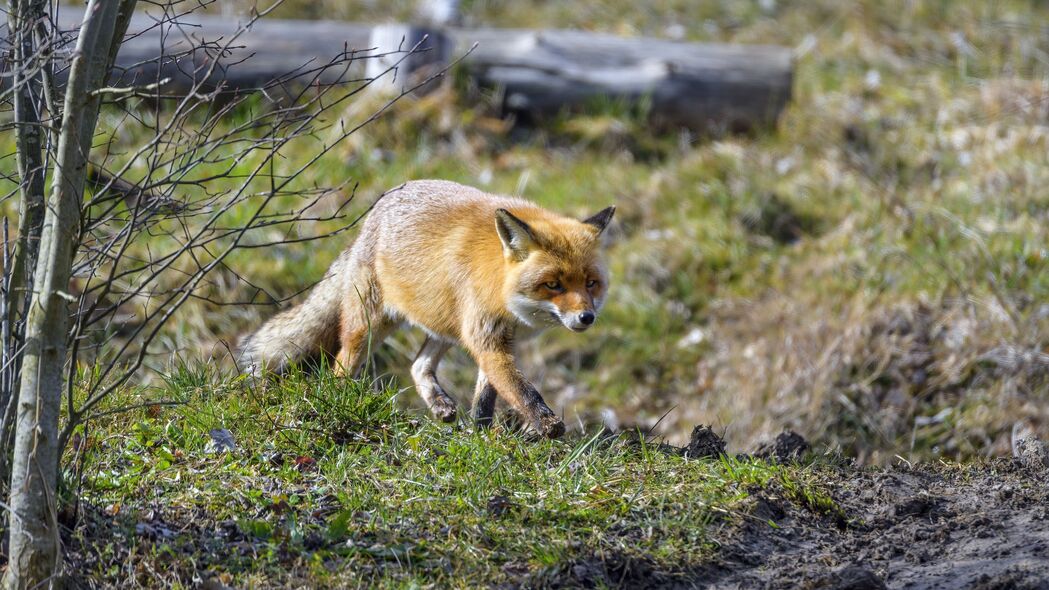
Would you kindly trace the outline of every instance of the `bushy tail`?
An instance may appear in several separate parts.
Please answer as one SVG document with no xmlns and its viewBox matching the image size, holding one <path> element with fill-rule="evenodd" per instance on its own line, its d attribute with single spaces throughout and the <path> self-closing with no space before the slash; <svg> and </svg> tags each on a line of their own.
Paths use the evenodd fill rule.
<svg viewBox="0 0 1049 590">
<path fill-rule="evenodd" d="M 290 364 L 327 354 L 332 356 L 336 351 L 342 299 L 341 282 L 336 263 L 321 282 L 317 284 L 302 303 L 273 317 L 241 343 L 238 357 L 238 368 L 243 372 L 258 375 L 265 371 L 283 373 Z"/>
</svg>

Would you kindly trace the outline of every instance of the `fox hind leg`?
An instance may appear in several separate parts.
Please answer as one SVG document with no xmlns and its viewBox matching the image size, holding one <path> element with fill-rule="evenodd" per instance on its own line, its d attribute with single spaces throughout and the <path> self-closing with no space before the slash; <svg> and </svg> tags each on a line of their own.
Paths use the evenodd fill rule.
<svg viewBox="0 0 1049 590">
<path fill-rule="evenodd" d="M 393 323 L 382 316 L 370 322 L 354 322 L 348 326 L 343 326 L 340 331 L 340 345 L 339 352 L 335 356 L 335 365 L 334 370 L 337 375 L 351 377 L 356 376 L 368 352 L 382 343 L 393 327 Z"/>
<path fill-rule="evenodd" d="M 451 346 L 449 342 L 431 337 L 427 337 L 411 368 L 411 372 L 417 391 L 426 403 L 434 416 L 443 422 L 450 422 L 454 420 L 456 415 L 456 404 L 439 383 L 436 374 L 437 368 L 444 355 Z"/>
<path fill-rule="evenodd" d="M 352 263 L 347 273 L 347 287 L 342 298 L 339 326 L 339 351 L 335 356 L 335 373 L 344 376 L 355 376 L 369 351 L 380 345 L 393 328 L 396 322 L 384 310 L 382 299 L 375 284 L 366 268 Z"/>
</svg>

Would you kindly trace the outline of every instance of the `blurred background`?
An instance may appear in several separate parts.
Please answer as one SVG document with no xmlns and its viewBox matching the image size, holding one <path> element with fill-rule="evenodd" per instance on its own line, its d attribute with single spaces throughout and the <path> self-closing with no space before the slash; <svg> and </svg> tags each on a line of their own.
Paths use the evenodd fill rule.
<svg viewBox="0 0 1049 590">
<path fill-rule="evenodd" d="M 607 248 L 614 280 L 604 314 L 587 335 L 553 332 L 522 346 L 526 372 L 569 424 L 645 429 L 681 444 L 695 424 L 709 424 L 725 435 L 732 450 L 745 450 L 789 427 L 827 449 L 870 463 L 919 458 L 1008 455 L 1013 432 L 1032 429 L 1049 436 L 1049 108 L 1049 5 L 1035 1 L 720 0 L 707 2 L 598 0 L 571 2 L 463 0 L 459 6 L 464 27 L 569 28 L 685 41 L 782 45 L 793 58 L 792 99 L 773 125 L 740 134 L 678 130 L 652 125 L 644 105 L 607 101 L 533 125 L 500 114 L 495 97 L 454 76 L 438 90 L 400 100 L 383 116 L 311 166 L 304 184 L 322 186 L 357 183 L 353 211 L 362 211 L 383 191 L 410 179 L 443 178 L 525 198 L 579 217 L 613 203 L 619 208 Z M 188 304 L 149 360 L 158 369 L 225 355 L 225 347 L 278 310 L 272 302 L 312 286 L 355 232 L 321 241 L 238 253 L 207 288 L 245 305 L 217 305 L 204 296 Z M 282 18 L 411 23 L 420 18 L 417 1 L 289 0 L 272 15 Z M 410 387 L 407 370 L 422 340 L 420 333 L 401 333 L 378 353 L 377 369 Z M 442 365 L 443 378 L 462 405 L 469 403 L 475 371 L 466 355 L 455 351 Z M 139 140 L 104 113 L 102 125 L 116 131 L 110 154 Z M 377 106 L 366 97 L 349 104 L 340 116 L 354 122 Z M 250 2 L 225 2 L 211 11 L 245 15 Z M 332 228 L 303 223 L 295 231 L 315 236 Z M 317 206 L 336 209 L 349 195 L 343 191 Z M 415 393 L 407 388 L 401 399 L 416 406 Z"/>
</svg>

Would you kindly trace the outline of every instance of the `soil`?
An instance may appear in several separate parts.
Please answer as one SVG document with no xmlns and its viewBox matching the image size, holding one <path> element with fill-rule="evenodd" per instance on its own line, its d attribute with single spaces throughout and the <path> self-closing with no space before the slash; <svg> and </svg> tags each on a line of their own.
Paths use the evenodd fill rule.
<svg viewBox="0 0 1049 590">
<path fill-rule="evenodd" d="M 684 456 L 691 458 L 696 458 L 717 457 L 725 454 L 726 442 L 708 426 L 701 425 L 695 427 L 692 431 L 689 444 L 684 449 Z"/>
<path fill-rule="evenodd" d="M 818 471 L 823 483 L 843 511 L 845 519 L 817 514 L 775 493 L 759 492 L 754 496 L 753 519 L 723 531 L 719 553 L 687 586 L 718 588 L 805 588 L 833 590 L 891 588 L 992 590 L 1049 588 L 1049 472 L 1042 463 L 1022 457 L 972 465 L 900 465 L 882 469 L 861 469 L 849 466 Z M 798 448 L 808 448 L 797 434 L 786 433 L 765 452 L 790 458 Z"/>
<path fill-rule="evenodd" d="M 857 589 L 875 588 L 952 589 L 956 588 L 995 589 L 1049 588 L 1049 490 L 1046 473 L 1035 471 L 1009 459 L 985 465 L 968 467 L 933 465 L 871 470 L 842 469 L 825 474 L 825 482 L 848 519 L 844 527 L 772 495 L 754 499 L 760 511 L 772 511 L 777 528 L 753 519 L 725 536 L 727 541 L 714 564 L 721 570 L 703 581 L 713 588 L 794 588 Z"/>
<path fill-rule="evenodd" d="M 969 465 L 945 464 L 914 465 L 902 464 L 888 468 L 820 467 L 814 471 L 842 511 L 836 514 L 812 510 L 774 489 L 752 490 L 750 515 L 740 524 L 724 526 L 715 539 L 721 546 L 713 558 L 668 572 L 647 561 L 606 554 L 572 564 L 552 577 L 531 580 L 533 586 L 565 588 L 583 587 L 842 590 L 917 589 L 1027 590 L 1049 588 L 1049 471 L 1038 454 Z M 761 447 L 753 454 L 780 461 L 796 461 L 810 446 L 796 433 L 785 432 L 772 443 Z M 708 427 L 696 427 L 691 445 L 681 448 L 667 447 L 663 450 L 694 458 L 717 455 L 725 446 Z"/>
<path fill-rule="evenodd" d="M 774 459 L 780 461 L 790 461 L 799 459 L 811 448 L 808 442 L 800 435 L 792 431 L 788 430 L 779 435 L 772 443 L 764 444 L 759 446 L 755 453 L 756 456 L 766 459 Z"/>
</svg>

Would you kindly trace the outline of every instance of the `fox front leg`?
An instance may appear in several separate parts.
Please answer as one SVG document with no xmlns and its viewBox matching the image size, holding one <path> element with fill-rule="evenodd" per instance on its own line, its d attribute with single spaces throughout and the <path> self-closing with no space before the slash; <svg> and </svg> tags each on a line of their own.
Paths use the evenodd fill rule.
<svg viewBox="0 0 1049 590">
<path fill-rule="evenodd" d="M 495 389 L 488 380 L 484 372 L 479 370 L 473 403 L 472 411 L 471 412 L 477 426 L 484 428 L 489 427 L 493 422 L 497 393 Z"/>
<path fill-rule="evenodd" d="M 490 386 L 510 404 L 525 420 L 530 427 L 543 436 L 550 438 L 557 438 L 564 434 L 565 428 L 563 421 L 550 409 L 534 386 L 527 382 L 516 366 L 512 354 L 505 350 L 488 350 L 477 353 L 477 361 L 481 371 L 485 374 Z"/>
</svg>

